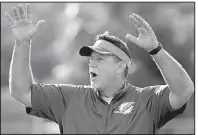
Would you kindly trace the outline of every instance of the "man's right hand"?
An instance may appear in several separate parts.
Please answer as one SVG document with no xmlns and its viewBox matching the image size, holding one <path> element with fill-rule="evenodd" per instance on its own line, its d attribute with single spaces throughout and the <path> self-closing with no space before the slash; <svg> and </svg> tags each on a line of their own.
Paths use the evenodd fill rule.
<svg viewBox="0 0 198 135">
<path fill-rule="evenodd" d="M 27 3 L 29 4 L 26 4 L 26 14 L 23 7 L 20 3 L 20 5 L 18 5 L 18 12 L 16 7 L 12 7 L 13 15 L 14 15 L 14 19 L 11 17 L 9 13 L 5 12 L 5 16 L 6 16 L 10 24 L 12 29 L 13 35 L 16 41 L 21 42 L 19 43 L 29 42 L 34 38 L 40 29 L 43 25 L 45 21 L 43 20 L 41 20 L 34 26 L 32 22 L 32 15 L 31 4 Z"/>
</svg>

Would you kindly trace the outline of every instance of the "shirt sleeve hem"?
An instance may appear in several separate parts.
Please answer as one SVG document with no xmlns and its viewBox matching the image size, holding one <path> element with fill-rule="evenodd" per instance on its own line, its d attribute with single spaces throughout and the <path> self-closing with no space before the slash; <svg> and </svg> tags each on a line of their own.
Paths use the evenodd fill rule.
<svg viewBox="0 0 198 135">
<path fill-rule="evenodd" d="M 182 113 L 183 113 L 184 109 L 185 110 L 187 103 L 187 102 L 179 108 L 177 109 L 173 109 L 170 103 L 169 97 L 170 91 L 169 87 L 168 86 L 167 84 L 165 90 L 166 91 L 167 89 L 168 93 L 167 91 L 168 95 L 168 106 L 171 112 L 172 111 L 178 111 Z"/>
</svg>

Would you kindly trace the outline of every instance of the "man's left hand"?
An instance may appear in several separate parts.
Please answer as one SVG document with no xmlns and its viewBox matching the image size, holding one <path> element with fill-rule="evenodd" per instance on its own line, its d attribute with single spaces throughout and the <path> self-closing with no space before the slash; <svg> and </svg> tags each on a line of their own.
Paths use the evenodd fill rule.
<svg viewBox="0 0 198 135">
<path fill-rule="evenodd" d="M 148 51 L 150 51 L 156 48 L 157 48 L 158 44 L 157 38 L 151 27 L 149 25 L 143 18 L 138 15 L 134 13 L 128 17 L 133 21 L 133 22 L 137 28 L 139 32 L 139 35 L 137 39 L 136 37 L 131 35 L 132 34 L 127 34 L 125 37 L 129 40 L 131 41 L 140 47 Z"/>
</svg>

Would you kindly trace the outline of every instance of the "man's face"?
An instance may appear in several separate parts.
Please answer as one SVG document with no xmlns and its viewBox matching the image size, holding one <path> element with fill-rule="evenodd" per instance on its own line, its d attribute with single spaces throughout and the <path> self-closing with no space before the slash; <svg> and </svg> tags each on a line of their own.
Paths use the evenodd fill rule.
<svg viewBox="0 0 198 135">
<path fill-rule="evenodd" d="M 103 55 L 93 51 L 90 57 L 89 63 L 89 67 L 90 81 L 91 85 L 93 88 L 102 89 L 106 88 L 107 85 L 112 85 L 112 82 L 114 82 L 116 75 L 117 70 L 117 66 L 115 61 L 112 55 Z"/>
</svg>

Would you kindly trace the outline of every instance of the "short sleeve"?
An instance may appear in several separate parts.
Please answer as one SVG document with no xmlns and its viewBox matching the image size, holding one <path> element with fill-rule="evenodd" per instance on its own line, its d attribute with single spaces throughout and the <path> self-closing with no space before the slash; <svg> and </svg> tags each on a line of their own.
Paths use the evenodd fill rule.
<svg viewBox="0 0 198 135">
<path fill-rule="evenodd" d="M 80 86 L 65 84 L 49 84 L 33 83 L 31 87 L 31 101 L 32 107 L 26 107 L 26 113 L 32 115 L 39 117 L 40 117 L 51 120 L 57 123 L 59 122 L 61 118 L 64 114 L 66 110 L 70 100 L 77 91 L 78 91 L 79 87 Z"/>
<path fill-rule="evenodd" d="M 176 110 L 173 110 L 170 104 L 169 100 L 169 96 L 170 90 L 168 86 L 169 85 L 157 85 L 155 86 L 149 86 L 144 88 L 144 92 L 146 97 L 147 107 L 150 109 L 148 110 L 153 110 L 148 112 L 152 113 L 151 115 L 156 125 L 157 130 L 158 129 L 164 125 L 169 121 L 179 115 L 183 113 L 186 107 L 186 103 L 180 108 Z"/>
</svg>

